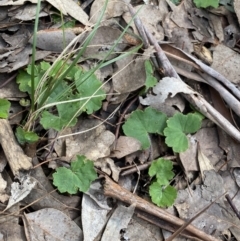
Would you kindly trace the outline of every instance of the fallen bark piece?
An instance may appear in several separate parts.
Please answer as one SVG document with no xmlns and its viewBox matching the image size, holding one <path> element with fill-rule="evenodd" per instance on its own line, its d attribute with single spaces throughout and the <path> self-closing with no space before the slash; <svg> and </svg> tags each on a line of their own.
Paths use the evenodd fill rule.
<svg viewBox="0 0 240 241">
<path fill-rule="evenodd" d="M 110 196 L 117 199 L 129 204 L 135 204 L 137 209 L 141 210 L 157 217 L 158 217 L 175 226 L 175 225 L 179 227 L 185 223 L 184 221 L 176 217 L 164 210 L 135 195 L 120 186 L 111 180 L 109 177 L 105 176 L 104 193 L 106 196 Z M 204 241 L 218 241 L 218 239 L 214 237 L 209 235 L 193 226 L 194 225 L 188 225 L 185 230 L 188 231 L 195 236 Z"/>
<path fill-rule="evenodd" d="M 31 158 L 30 158 L 24 154 L 22 149 L 21 148 L 18 144 L 15 138 L 8 120 L 4 119 L 0 119 L 0 143 L 2 147 L 5 154 L 7 160 L 14 175 L 14 176 L 18 175 L 20 170 L 28 170 L 32 167 Z"/>
</svg>

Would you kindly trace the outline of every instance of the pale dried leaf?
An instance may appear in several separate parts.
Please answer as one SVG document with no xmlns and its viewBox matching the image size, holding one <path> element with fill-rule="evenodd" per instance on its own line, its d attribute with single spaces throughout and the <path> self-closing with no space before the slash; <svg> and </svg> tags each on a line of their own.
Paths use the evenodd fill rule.
<svg viewBox="0 0 240 241">
<path fill-rule="evenodd" d="M 27 96 L 27 94 L 25 93 L 20 91 L 16 82 L 17 81 L 12 81 L 6 85 L 2 88 L 1 89 L 0 94 L 0 98 L 3 99 L 5 98 L 9 100 L 15 100 L 19 101 L 21 97 L 22 98 Z M 12 74 L 2 73 L 0 73 L 0 83 L 2 83 L 12 76 Z"/>
<path fill-rule="evenodd" d="M 32 52 L 32 48 L 29 43 L 25 48 L 19 49 L 17 49 L 10 54 L 4 61 L 5 64 L 0 66 L 0 73 L 4 73 L 7 72 L 9 73 L 19 69 L 20 68 L 27 65 L 29 62 L 29 56 Z"/>
<path fill-rule="evenodd" d="M 112 153 L 111 157 L 115 157 L 119 159 L 126 156 L 139 150 L 141 150 L 141 143 L 136 139 L 132 137 L 122 136 L 120 136 L 117 141 L 117 144 L 113 154 Z"/>
<path fill-rule="evenodd" d="M 173 11 L 172 11 L 171 15 L 171 19 L 175 24 L 181 28 L 190 29 L 194 29 L 194 27 L 190 20 L 189 21 L 188 15 L 186 9 L 186 5 L 184 3 L 180 4 L 177 6 L 170 1 L 171 0 L 166 0 L 169 5 Z"/>
<path fill-rule="evenodd" d="M 115 75 L 112 77 L 114 90 L 121 94 L 126 93 L 128 93 L 136 90 L 143 86 L 144 86 L 146 78 L 145 68 L 144 66 L 144 62 L 147 58 L 142 58 L 132 59 L 135 57 L 132 55 L 121 59 L 115 62 L 116 68 Z"/>
<path fill-rule="evenodd" d="M 166 99 L 170 96 L 171 98 L 175 96 L 176 94 L 181 93 L 189 94 L 193 94 L 196 92 L 181 80 L 173 77 L 165 77 L 159 81 L 153 88 L 153 93 L 156 95 L 147 94 L 147 97 L 143 99 L 144 98 L 140 98 L 142 104 L 147 105 L 149 104 L 147 103 L 152 103 L 156 102 L 160 104 L 165 102 Z"/>
<path fill-rule="evenodd" d="M 161 9 L 163 8 L 158 9 L 154 6 L 150 5 L 139 5 L 135 7 L 134 8 L 135 12 L 138 13 L 138 17 L 139 17 L 146 28 L 153 34 L 156 39 L 156 40 L 160 41 L 164 39 L 164 31 L 162 27 L 159 23 L 162 22 L 166 14 L 166 9 Z M 123 15 L 124 20 L 129 24 L 132 19 L 132 17 L 128 10 Z M 135 34 L 138 34 L 138 31 L 134 23 L 134 22 L 130 25 L 133 29 Z"/>
<path fill-rule="evenodd" d="M 240 187 L 240 168 L 234 168 L 233 173 L 235 180 L 238 186 Z"/>
<path fill-rule="evenodd" d="M 73 141 L 71 137 L 66 139 L 66 155 L 69 159 L 73 159 L 77 155 L 85 155 L 88 159 L 92 160 L 96 160 L 110 155 L 110 147 L 113 143 L 115 139 L 115 135 L 111 132 L 106 130 L 104 125 L 101 125 L 102 121 L 87 119 L 85 120 L 79 121 L 77 125 L 73 128 L 73 132 L 85 132 L 78 135 L 73 136 Z"/>
<path fill-rule="evenodd" d="M 224 152 L 225 150 L 227 160 L 228 160 L 226 167 L 223 164 L 225 163 L 220 163 L 222 164 L 217 167 L 223 169 L 224 167 L 227 168 L 233 168 L 240 167 L 240 163 L 239 158 L 240 153 L 239 142 L 230 137 L 225 131 L 219 128 L 218 127 L 219 142 L 219 146 Z"/>
<path fill-rule="evenodd" d="M 202 151 L 200 144 L 198 143 L 197 147 L 198 151 L 197 149 L 198 157 L 198 162 L 200 170 L 202 177 L 203 178 L 205 177 L 204 172 L 204 171 L 215 170 L 213 166 L 210 161 Z"/>
<path fill-rule="evenodd" d="M 33 240 L 37 239 L 39 241 L 44 241 L 48 240 L 55 241 L 64 241 L 68 240 L 75 241 L 82 241 L 83 239 L 82 230 L 78 227 L 76 223 L 70 219 L 67 215 L 60 211 L 52 208 L 46 208 L 38 211 L 25 214 L 25 216 L 28 222 L 28 226 L 26 226 L 29 236 Z"/>
<path fill-rule="evenodd" d="M 37 4 L 38 0 L 19 0 L 15 1 L 9 0 L 4 0 L 0 2 L 0 6 L 7 6 L 18 5 L 22 5 L 26 2 L 29 2 Z"/>
<path fill-rule="evenodd" d="M 149 240 L 154 241 L 158 241 L 163 240 L 163 238 L 161 234 L 161 229 L 155 225 L 148 222 L 140 218 L 139 218 L 135 215 L 134 215 L 131 221 L 131 223 L 127 228 L 125 236 L 129 238 L 129 240 L 134 241 L 145 241 Z M 144 229 L 144 233 L 143 231 Z"/>
<path fill-rule="evenodd" d="M 105 12 L 102 20 L 104 20 L 121 16 L 124 12 L 128 11 L 128 8 L 125 2 L 122 1 L 118 0 L 109 0 L 106 11 Z M 103 10 L 103 5 L 104 7 L 105 0 L 95 0 L 92 5 L 90 13 L 90 21 L 91 23 L 95 23 L 98 21 L 100 14 Z M 129 0 L 125 1 L 128 3 L 130 3 L 130 1 Z"/>
<path fill-rule="evenodd" d="M 75 1 L 71 0 L 47 0 L 47 2 L 48 2 L 57 9 L 65 15 L 69 15 L 80 22 L 85 25 L 90 25 L 90 23 L 88 21 L 88 16 L 84 11 Z"/>
<path fill-rule="evenodd" d="M 200 211 L 204 208 L 214 200 L 225 192 L 224 188 L 224 184 L 223 180 L 219 174 L 214 171 L 205 171 L 205 175 L 204 184 L 200 186 L 198 184 L 195 189 L 191 191 L 190 195 L 188 188 L 184 190 L 179 190 L 177 198 L 175 202 L 175 206 L 180 216 L 180 218 L 188 220 L 196 215 Z M 211 235 L 214 230 L 216 236 L 221 234 L 222 231 L 232 226 L 233 224 L 229 223 L 227 219 L 223 216 L 223 212 L 227 209 L 225 205 L 224 197 L 223 197 L 215 203 L 208 209 L 192 222 L 193 225 L 207 233 Z M 233 223 L 239 226 L 239 221 L 238 223 Z"/>
<path fill-rule="evenodd" d="M 193 136 L 188 137 L 188 141 L 189 145 L 188 149 L 184 152 L 179 153 L 180 160 L 185 171 L 187 172 L 191 171 L 195 171 L 199 170 L 199 168 L 197 164 L 197 158 L 196 160 L 197 154 L 196 152 L 197 148 L 197 141 L 195 137 Z"/>
<path fill-rule="evenodd" d="M 124 205 L 119 205 L 115 210 L 108 222 L 102 237 L 102 240 L 106 241 L 119 240 L 120 240 L 121 234 L 120 235 L 122 229 L 126 229 L 134 213 L 135 205 L 132 204 L 132 205 L 128 207 L 122 206 Z"/>
<path fill-rule="evenodd" d="M 213 63 L 211 67 L 215 70 L 217 71 L 224 76 L 226 76 L 232 83 L 236 84 L 240 84 L 239 72 L 240 58 L 240 54 L 235 51 L 227 47 L 222 44 L 218 44 L 220 45 L 217 45 L 213 52 Z"/>
<path fill-rule="evenodd" d="M 172 31 L 172 35 L 169 39 L 170 42 L 174 43 L 174 46 L 179 48 L 183 50 L 185 52 L 189 53 L 189 54 L 193 52 L 193 48 L 192 39 L 190 39 L 188 31 L 186 28 L 174 28 Z"/>
<path fill-rule="evenodd" d="M 240 24 L 240 1 L 239 0 L 235 0 L 233 1 L 234 7 L 234 9 L 238 19 L 238 23 Z"/>
<path fill-rule="evenodd" d="M 118 182 L 119 176 L 120 170 L 121 172 L 120 168 L 115 165 L 114 161 L 110 158 L 102 158 L 98 159 L 98 160 L 94 162 L 94 165 L 99 168 L 104 172 L 110 176 L 112 176 L 113 180 L 117 182 Z"/>
<path fill-rule="evenodd" d="M 169 117 L 173 116 L 176 113 L 180 111 L 182 113 L 185 108 L 185 101 L 180 95 L 176 95 L 173 97 L 165 99 L 165 102 L 163 103 L 161 102 L 161 98 L 158 92 L 154 95 L 150 94 L 147 94 L 147 97 L 144 99 L 143 97 L 139 96 L 140 103 L 143 105 L 147 105 L 152 107 L 164 113 Z"/>
<path fill-rule="evenodd" d="M 17 21 L 19 20 L 24 21 L 28 21 L 35 20 L 36 18 L 36 5 L 34 4 L 27 4 L 23 6 L 20 8 L 16 9 L 10 13 L 12 17 L 12 21 Z M 40 13 L 39 14 L 39 18 L 48 16 L 49 14 L 43 9 L 46 7 L 46 3 L 41 3 Z"/>
<path fill-rule="evenodd" d="M 14 223 L 10 221 L 11 222 L 6 222 L 0 223 L 0 240 L 3 241 L 7 240 L 12 241 L 27 241 L 24 231 L 24 227 L 21 225 L 17 223 Z M 11 218 L 13 218 L 12 216 Z"/>
<path fill-rule="evenodd" d="M 2 173 L 5 168 L 7 164 L 7 161 L 6 156 L 5 156 L 3 151 L 1 151 L 0 154 L 0 161 L 1 159 L 0 164 L 0 173 Z"/>
<path fill-rule="evenodd" d="M 36 183 L 35 179 L 34 179 L 29 176 L 24 176 L 20 179 L 20 183 L 18 182 L 13 182 L 11 185 L 11 194 L 7 207 L 4 209 L 6 210 L 13 206 L 15 204 L 24 199 L 32 190 L 35 187 Z"/>
<path fill-rule="evenodd" d="M 94 36 L 90 42 L 83 55 L 87 58 L 90 58 L 102 60 L 104 59 L 107 60 L 115 58 L 119 53 L 119 52 L 123 52 L 123 51 L 127 46 L 127 42 L 122 39 L 120 39 L 118 43 L 115 47 L 111 55 L 109 55 L 107 59 L 106 56 L 114 45 L 115 45 L 117 40 L 120 36 L 122 32 L 118 29 L 107 26 L 102 26 L 97 29 L 97 30 Z"/>
<path fill-rule="evenodd" d="M 218 168 L 222 166 L 223 162 L 220 162 L 223 156 L 223 151 L 218 145 L 218 137 L 216 128 L 201 128 L 196 134 L 192 135 L 189 139 L 189 147 L 186 151 L 179 154 L 181 162 L 186 172 L 191 171 L 199 171 L 199 166 L 197 162 L 197 141 L 201 145 L 201 149 L 205 156 L 211 161 L 211 165 L 212 165 Z"/>
<path fill-rule="evenodd" d="M 108 220 L 108 216 L 107 215 L 109 212 L 109 210 L 104 209 L 100 207 L 99 206 L 98 204 L 87 195 L 83 194 L 81 207 L 82 209 L 81 217 L 82 219 L 82 224 L 84 239 L 84 241 L 93 241 L 99 234 L 105 226 Z"/>
<path fill-rule="evenodd" d="M 109 207 L 109 206 L 107 201 L 108 197 L 104 195 L 103 190 L 103 188 L 99 180 L 94 182 L 93 182 L 87 192 L 84 193 L 84 197 L 85 195 L 85 194 L 89 196 L 100 208 L 108 210 L 110 210 L 113 208 Z M 84 207 L 81 208 L 84 209 Z"/>
</svg>

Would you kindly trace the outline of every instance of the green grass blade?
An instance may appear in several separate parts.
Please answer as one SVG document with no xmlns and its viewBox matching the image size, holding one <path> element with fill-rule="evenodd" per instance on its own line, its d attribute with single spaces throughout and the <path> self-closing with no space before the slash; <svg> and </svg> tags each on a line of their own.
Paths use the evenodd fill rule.
<svg viewBox="0 0 240 241">
<path fill-rule="evenodd" d="M 47 99 L 49 95 L 63 80 L 71 70 L 77 63 L 78 61 L 85 51 L 90 42 L 94 36 L 100 24 L 106 10 L 108 2 L 108 0 L 106 0 L 104 5 L 103 7 L 103 11 L 102 11 L 97 23 L 96 24 L 93 29 L 84 42 L 83 46 L 82 47 L 77 55 L 70 65 L 68 69 L 61 74 L 57 80 L 57 81 L 53 86 L 53 87 L 46 92 L 43 97 L 41 102 L 39 103 L 39 107 L 43 106 L 44 103 Z"/>
<path fill-rule="evenodd" d="M 36 17 L 34 27 L 33 41 L 32 54 L 32 58 L 31 75 L 31 108 L 32 113 L 35 109 L 34 108 L 35 99 L 34 101 L 35 89 L 35 84 L 34 80 L 35 76 L 35 62 L 36 50 L 37 36 L 37 32 L 39 20 L 40 8 L 41 4 L 41 0 L 38 0 L 36 11 Z"/>
</svg>

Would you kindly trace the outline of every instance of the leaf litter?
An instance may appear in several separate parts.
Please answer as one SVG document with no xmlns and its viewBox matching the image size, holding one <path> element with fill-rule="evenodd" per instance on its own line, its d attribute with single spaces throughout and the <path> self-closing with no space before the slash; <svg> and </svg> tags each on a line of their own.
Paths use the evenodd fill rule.
<svg viewBox="0 0 240 241">
<path fill-rule="evenodd" d="M 81 93 L 81 97 L 93 96 L 97 87 L 101 100 L 65 105 L 51 106 L 35 120 L 32 130 L 41 136 L 35 146 L 30 142 L 20 147 L 13 134 L 19 127 L 24 126 L 29 108 L 18 103 L 25 103 L 29 96 L 18 89 L 15 73 L 27 70 L 32 56 L 33 21 L 36 17 L 36 1 L 17 1 L 2 1 L 0 11 L 0 97 L 11 102 L 11 107 L 0 102 L 0 117 L 8 120 L 0 119 L 0 139 L 2 160 L 7 160 L 9 168 L 4 165 L 1 169 L 0 200 L 2 204 L 1 210 L 9 215 L 19 214 L 11 220 L 1 215 L 0 233 L 5 238 L 24 240 L 28 237 L 40 240 L 47 236 L 52 240 L 129 240 L 163 240 L 170 237 L 172 232 L 177 230 L 151 216 L 151 212 L 141 213 L 135 203 L 126 207 L 123 202 L 132 204 L 121 195 L 114 200 L 108 200 L 103 191 L 107 184 L 103 184 L 101 180 L 104 176 L 110 176 L 113 180 L 139 196 L 144 197 L 151 203 L 151 180 L 147 170 L 152 161 L 160 157 L 174 157 L 172 161 L 174 179 L 168 178 L 172 185 L 178 188 L 177 197 L 172 207 L 167 208 L 170 216 L 178 218 L 178 226 L 182 225 L 181 220 L 189 220 L 215 199 L 226 193 L 230 196 L 230 204 L 223 196 L 191 223 L 176 240 L 186 240 L 195 236 L 203 240 L 223 240 L 223 235 L 232 240 L 240 240 L 240 222 L 231 207 L 232 204 L 240 211 L 238 187 L 239 183 L 239 146 L 238 113 L 240 95 L 234 87 L 239 85 L 238 63 L 239 53 L 239 24 L 235 15 L 239 18 L 239 1 L 221 1 L 218 8 L 204 8 L 208 6 L 215 6 L 216 1 L 197 1 L 185 0 L 175 5 L 169 0 L 162 0 L 150 4 L 134 3 L 133 11 L 140 11 L 135 20 L 141 19 L 143 25 L 155 38 L 184 82 L 175 74 L 166 75 L 165 61 L 158 66 L 156 58 L 160 52 L 146 47 L 149 43 L 139 32 L 139 26 L 135 21 L 119 41 L 118 39 L 124 29 L 130 22 L 133 14 L 124 1 L 109 2 L 101 23 L 85 52 L 77 62 L 82 71 L 74 76 L 70 74 L 66 76 L 64 84 L 54 91 L 55 96 L 67 89 L 70 83 L 73 83 L 72 93 L 67 95 L 69 99 Z M 74 1 L 51 1 L 41 3 L 39 30 L 37 34 L 37 44 L 36 61 L 49 61 L 49 68 L 67 45 L 78 38 L 73 49 L 79 50 L 91 33 L 91 26 L 98 21 L 101 9 L 105 1 L 95 0 L 86 12 Z M 94 182 L 85 194 L 69 195 L 54 192 L 52 177 L 62 168 L 69 169 L 78 155 L 87 157 L 96 168 L 99 179 Z M 197 127 L 189 131 L 193 125 L 181 118 L 172 124 L 174 144 L 169 144 L 166 130 L 154 126 L 162 124 L 159 117 L 154 115 L 150 124 L 148 115 L 140 115 L 126 131 L 127 126 L 134 113 L 147 113 L 150 107 L 171 120 L 174 115 L 201 112 L 212 121 L 203 120 L 200 130 L 198 120 L 192 120 Z M 61 191 L 69 191 L 70 183 L 75 191 L 79 185 L 81 191 L 86 191 L 91 181 L 97 177 L 84 176 L 89 170 L 85 170 L 82 176 L 73 168 L 73 173 L 78 174 L 88 183 L 87 187 L 61 175 L 59 180 L 64 182 L 66 188 Z M 109 63 L 96 71 L 96 77 L 91 78 L 92 86 L 86 81 L 78 85 L 76 79 L 81 79 L 102 60 Z M 121 53 L 128 53 L 141 44 L 142 39 L 146 50 L 115 60 Z M 219 90 L 209 77 L 214 77 L 235 99 L 225 99 L 227 93 Z M 226 102 L 217 106 L 213 89 L 218 90 Z M 180 138 L 183 134 L 189 147 L 186 151 L 179 149 Z M 63 29 L 58 28 L 64 23 L 73 20 L 78 21 L 74 27 Z M 221 114 L 216 116 L 201 98 L 205 99 Z M 30 95 L 31 84 L 30 77 L 25 83 L 25 89 Z M 73 119 L 69 109 L 76 112 L 79 107 L 84 109 Z M 183 132 L 177 133 L 174 128 L 180 124 Z M 56 15 L 61 15 L 57 24 L 52 21 Z M 134 170 L 126 176 L 120 174 L 129 169 Z M 162 176 L 168 171 L 163 169 L 156 174 Z M 166 187 L 158 186 L 156 192 L 161 196 L 160 190 Z M 31 158 L 23 153 L 23 147 L 26 154 L 31 148 Z M 112 54 L 106 58 L 107 53 L 114 46 Z M 151 69 L 146 63 L 149 59 L 153 65 Z M 69 53 L 68 65 L 74 54 Z M 26 206 L 30 205 L 31 209 L 19 209 Z M 54 100 L 53 95 L 48 99 L 49 103 Z M 100 87 L 103 83 L 107 86 L 104 90 Z M 12 120 L 16 115 L 21 118 Z M 33 184 L 29 186 L 29 177 Z M 72 127 L 64 127 L 71 123 Z M 18 223 L 23 223 L 24 229 Z M 192 227 L 198 227 L 199 232 Z"/>
</svg>

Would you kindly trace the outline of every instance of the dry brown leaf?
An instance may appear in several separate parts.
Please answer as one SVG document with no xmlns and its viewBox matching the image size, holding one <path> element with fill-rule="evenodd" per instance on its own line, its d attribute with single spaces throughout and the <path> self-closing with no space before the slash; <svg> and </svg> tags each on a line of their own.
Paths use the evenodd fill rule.
<svg viewBox="0 0 240 241">
<path fill-rule="evenodd" d="M 204 179 L 205 178 L 204 171 L 206 171 L 215 170 L 212 164 L 211 163 L 211 162 L 202 151 L 201 148 L 200 144 L 198 143 L 197 147 L 198 151 L 197 149 L 198 157 L 198 162 L 202 178 Z"/>
<path fill-rule="evenodd" d="M 139 141 L 132 137 L 122 136 L 120 136 L 117 141 L 117 144 L 113 154 L 111 154 L 111 157 L 115 157 L 119 159 L 126 156 L 139 150 L 141 150 L 141 143 Z"/>
<path fill-rule="evenodd" d="M 107 8 L 105 12 L 102 20 L 104 20 L 118 17 L 122 15 L 123 13 L 128 11 L 127 5 L 123 1 L 117 0 L 109 0 L 108 3 Z M 103 7 L 105 2 L 105 0 L 95 0 L 92 5 L 90 13 L 90 22 L 95 24 L 98 20 L 101 12 L 103 11 Z M 130 3 L 130 1 L 129 0 L 125 1 L 128 3 Z"/>
<path fill-rule="evenodd" d="M 88 16 L 84 11 L 75 1 L 71 0 L 45 0 L 48 2 L 62 13 L 65 15 L 67 15 L 67 14 L 71 16 L 78 21 L 83 24 L 89 26 L 90 24 L 88 21 Z"/>
<path fill-rule="evenodd" d="M 203 186 L 197 185 L 195 189 L 191 191 L 191 195 L 188 189 L 178 191 L 178 195 L 174 205 L 176 208 L 180 216 L 180 218 L 188 220 L 196 215 L 200 211 L 218 197 L 222 195 L 225 191 L 224 186 L 224 182 L 222 178 L 219 174 L 212 170 L 210 171 L 205 171 L 205 177 Z M 224 203 L 224 197 L 223 197 L 215 203 L 207 210 L 191 223 L 195 226 L 202 230 L 208 234 L 212 234 L 213 232 L 216 237 L 221 234 L 221 232 L 236 224 L 239 228 L 240 222 L 236 223 L 229 223 L 227 218 L 224 217 L 223 214 L 227 209 Z"/>
<path fill-rule="evenodd" d="M 85 155 L 88 159 L 92 160 L 96 160 L 110 155 L 110 147 L 113 143 L 115 139 L 114 134 L 106 129 L 104 125 L 101 125 L 102 121 L 91 119 L 87 119 L 83 120 L 80 120 L 74 128 L 72 128 L 73 132 L 85 132 L 85 133 L 73 136 L 72 138 L 66 138 L 66 155 L 69 159 L 73 159 L 77 155 Z"/>
<path fill-rule="evenodd" d="M 201 128 L 197 133 L 190 137 L 189 142 L 189 148 L 184 152 L 179 154 L 181 162 L 184 167 L 185 171 L 199 171 L 199 166 L 197 162 L 197 142 L 199 142 L 201 146 L 201 150 L 204 154 L 210 161 L 212 166 L 221 166 L 222 164 L 220 161 L 223 156 L 223 152 L 219 146 L 218 145 L 218 137 L 217 133 L 216 128 Z"/>
<path fill-rule="evenodd" d="M 128 93 L 134 91 L 145 85 L 144 84 L 146 79 L 146 75 L 145 71 L 144 62 L 146 60 L 146 56 L 144 59 L 143 57 L 134 59 L 134 56 L 131 55 L 121 59 L 115 62 L 116 67 L 116 71 L 114 72 L 118 73 L 114 75 L 112 79 L 113 81 L 113 86 L 114 90 L 121 94 Z"/>
<path fill-rule="evenodd" d="M 162 9 L 158 9 L 154 6 L 150 5 L 140 5 L 135 7 L 134 8 L 137 13 L 138 11 L 138 16 L 141 20 L 144 25 L 154 36 L 158 41 L 160 41 L 164 39 L 164 31 L 162 27 L 159 23 L 163 21 L 164 17 L 166 14 L 166 10 L 161 8 Z M 129 24 L 132 19 L 132 17 L 128 10 L 123 15 L 124 20 Z M 131 25 L 133 29 L 135 34 L 138 34 L 138 31 L 133 22 Z"/>
<path fill-rule="evenodd" d="M 30 1 L 26 0 L 18 0 L 14 1 L 10 0 L 4 0 L 0 2 L 0 6 L 11 6 L 18 5 L 22 5 L 26 2 L 28 1 L 29 2 L 37 4 L 38 2 L 38 0 L 28 0 Z"/>
<path fill-rule="evenodd" d="M 120 36 L 122 32 L 118 29 L 107 26 L 102 26 L 97 29 L 97 30 L 94 36 L 90 42 L 86 50 L 83 55 L 87 58 L 90 58 L 102 60 L 106 58 L 106 56 L 110 50 L 116 43 L 117 40 Z M 122 38 L 115 47 L 112 54 L 108 56 L 107 60 L 114 58 L 127 47 L 128 43 L 124 40 Z"/>
<path fill-rule="evenodd" d="M 38 211 L 32 212 L 25 215 L 25 224 L 25 228 L 30 238 L 33 240 L 37 238 L 38 241 L 43 241 L 47 240 L 56 241 L 64 241 L 68 240 L 75 241 L 82 241 L 83 239 L 82 231 L 72 219 L 68 216 L 62 212 L 58 210 L 51 208 L 46 208 Z"/>
<path fill-rule="evenodd" d="M 227 47 L 222 44 L 218 44 L 220 45 L 216 46 L 213 52 L 213 61 L 212 68 L 228 78 L 232 83 L 240 85 L 239 70 L 240 61 L 240 57 L 239 53 L 236 52 Z"/>
</svg>

